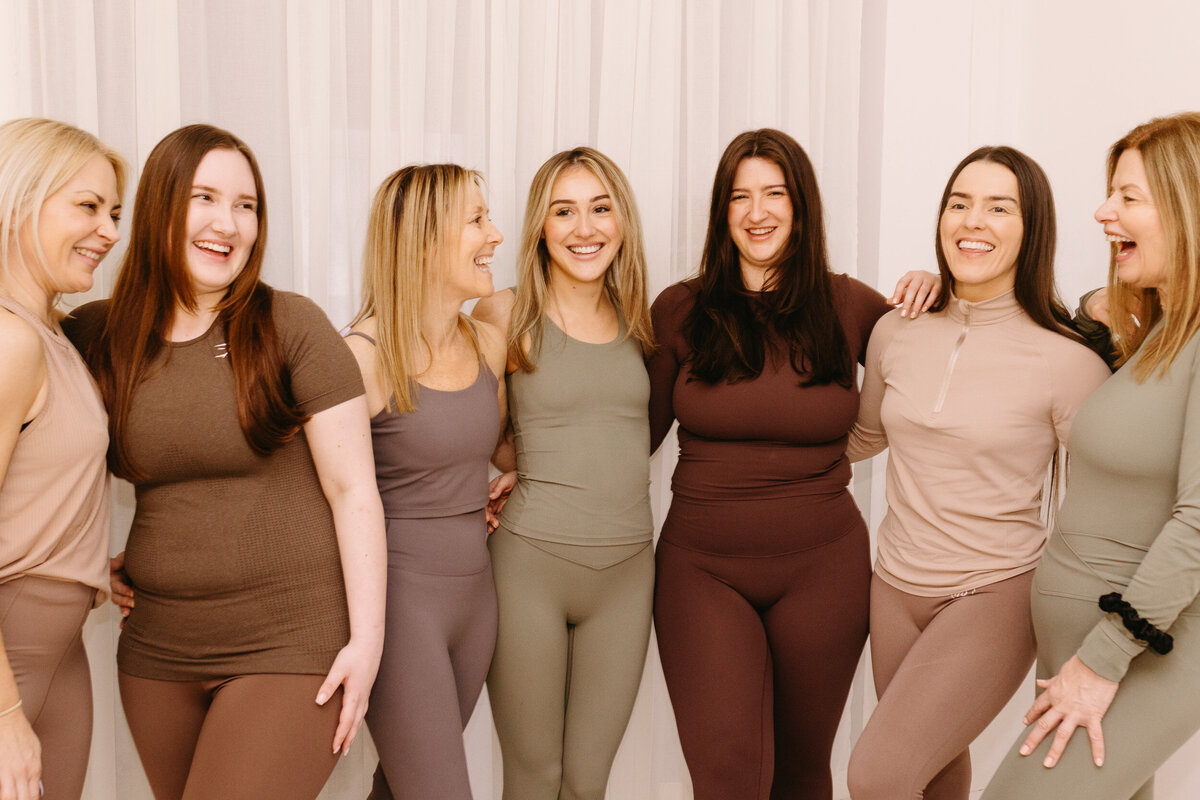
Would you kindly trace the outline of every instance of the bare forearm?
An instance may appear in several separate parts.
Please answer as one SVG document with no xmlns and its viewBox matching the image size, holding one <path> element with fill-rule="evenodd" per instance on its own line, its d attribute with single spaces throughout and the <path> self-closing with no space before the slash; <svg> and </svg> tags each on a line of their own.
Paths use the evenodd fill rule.
<svg viewBox="0 0 1200 800">
<path fill-rule="evenodd" d="M 383 510 L 378 494 L 373 486 L 350 492 L 332 504 L 343 573 L 352 638 L 374 647 L 382 648 L 386 586 L 386 545 Z"/>
</svg>

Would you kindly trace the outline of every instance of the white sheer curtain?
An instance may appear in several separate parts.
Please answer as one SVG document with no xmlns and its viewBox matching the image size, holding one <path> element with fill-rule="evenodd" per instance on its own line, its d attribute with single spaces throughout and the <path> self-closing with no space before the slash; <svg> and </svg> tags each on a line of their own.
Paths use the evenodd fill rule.
<svg viewBox="0 0 1200 800">
<path fill-rule="evenodd" d="M 723 145 L 742 129 L 770 125 L 795 134 L 811 155 L 821 180 L 833 264 L 886 292 L 907 268 L 929 266 L 936 199 L 952 166 L 967 151 L 988 141 L 1014 144 L 1040 160 L 1056 186 L 1060 209 L 1060 281 L 1068 298 L 1101 281 L 1107 253 L 1089 214 L 1101 196 L 1103 147 L 1148 116 L 1200 105 L 1195 87 L 1197 8 L 1183 0 L 1160 0 L 1135 17 L 1117 0 L 1092 2 L 1085 17 L 1069 0 L 949 3 L 927 0 L 215 0 L 0 0 L 0 119 L 36 114 L 70 121 L 96 132 L 138 166 L 161 136 L 181 124 L 203 120 L 231 129 L 254 147 L 265 173 L 271 228 L 266 280 L 315 298 L 338 325 L 347 322 L 357 304 L 359 256 L 370 195 L 381 178 L 407 162 L 453 160 L 486 174 L 493 216 L 507 237 L 495 264 L 498 285 L 511 285 L 526 186 L 541 161 L 559 149 L 585 142 L 613 155 L 633 181 L 645 225 L 653 292 L 693 272 L 704 235 L 711 178 Z M 692 795 L 653 646 L 637 705 L 614 768 L 608 796 L 621 800 L 682 800 Z M 86 631 L 96 695 L 96 722 L 87 798 L 150 798 L 115 691 L 116 615 L 108 607 L 93 614 Z M 499 798 L 499 754 L 483 701 L 465 735 L 477 798 Z M 864 656 L 835 746 L 834 769 L 842 797 L 849 750 L 875 703 Z M 1014 733 L 1032 690 L 1022 692 L 976 746 L 976 787 L 981 789 Z M 336 770 L 323 798 L 363 798 L 375 760 L 365 742 Z M 1160 772 L 1160 798 L 1191 798 L 1200 790 L 1195 741 Z M 867 464 L 856 472 L 854 491 L 873 529 L 883 512 L 882 481 Z M 655 519 L 666 512 L 673 458 L 669 444 L 652 464 Z M 112 549 L 121 549 L 133 506 L 128 486 L 119 486 Z M 120 252 L 116 253 L 89 299 L 110 291 Z"/>
</svg>

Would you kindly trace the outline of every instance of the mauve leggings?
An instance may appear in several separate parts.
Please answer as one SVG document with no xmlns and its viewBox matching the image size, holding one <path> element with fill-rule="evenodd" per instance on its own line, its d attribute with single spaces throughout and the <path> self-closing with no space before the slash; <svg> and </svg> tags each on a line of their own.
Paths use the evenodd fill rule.
<svg viewBox="0 0 1200 800">
<path fill-rule="evenodd" d="M 0 623 L 6 654 L 14 674 L 23 705 L 17 713 L 24 713 L 39 740 L 42 750 L 42 775 L 46 800 L 78 800 L 81 796 L 85 778 L 91 741 L 93 709 L 89 668 L 81 634 L 83 624 L 95 598 L 95 590 L 79 583 L 25 576 L 0 584 Z"/>
<path fill-rule="evenodd" d="M 813 501 L 809 498 L 774 501 L 702 503 L 675 495 L 657 551 L 655 622 L 661 659 L 696 800 L 826 800 L 832 796 L 830 761 L 832 744 L 867 633 L 870 572 L 867 531 L 848 493 Z M 674 543 L 681 540 L 738 550 L 745 555 L 705 553 Z"/>
<path fill-rule="evenodd" d="M 1033 665 L 1035 646 L 1030 607 L 1032 570 L 958 596 L 922 597 L 902 592 L 875 575 L 871 592 L 871 649 L 876 691 L 880 701 L 853 750 L 848 778 L 853 800 L 967 800 L 971 782 L 969 746 L 1010 700 Z"/>
</svg>

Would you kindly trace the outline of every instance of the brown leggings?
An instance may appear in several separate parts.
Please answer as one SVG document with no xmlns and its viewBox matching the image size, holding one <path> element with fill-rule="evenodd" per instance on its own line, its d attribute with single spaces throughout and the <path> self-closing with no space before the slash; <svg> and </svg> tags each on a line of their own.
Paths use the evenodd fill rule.
<svg viewBox="0 0 1200 800">
<path fill-rule="evenodd" d="M 1033 664 L 1035 647 L 1030 608 L 1032 570 L 956 597 L 921 597 L 902 592 L 875 575 L 871 587 L 871 650 L 875 685 L 880 701 L 856 745 L 850 760 L 848 779 L 853 800 L 967 800 L 972 774 L 968 747 L 1013 696 Z"/>
<path fill-rule="evenodd" d="M 25 714 L 42 747 L 42 774 L 46 800 L 78 800 L 82 793 L 90 749 L 93 710 L 89 667 L 81 636 L 82 627 L 95 596 L 95 590 L 79 583 L 25 576 L 0 584 L 0 624 L 6 653 L 17 683 Z"/>
<path fill-rule="evenodd" d="M 299 800 L 317 797 L 338 761 L 331 749 L 343 698 L 340 690 L 321 707 L 314 700 L 325 676 L 282 674 L 254 674 L 202 681 L 166 681 L 141 678 L 118 672 L 122 706 L 149 782 L 157 800 Z"/>
</svg>

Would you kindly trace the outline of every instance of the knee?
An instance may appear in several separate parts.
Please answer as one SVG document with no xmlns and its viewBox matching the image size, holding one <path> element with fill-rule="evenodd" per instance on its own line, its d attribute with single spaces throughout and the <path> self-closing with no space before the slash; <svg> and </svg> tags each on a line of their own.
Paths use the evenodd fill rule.
<svg viewBox="0 0 1200 800">
<path fill-rule="evenodd" d="M 902 771 L 894 768 L 899 765 L 886 765 L 872 755 L 860 742 L 860 746 L 855 747 L 850 760 L 847 777 L 848 788 L 852 800 L 905 800 L 913 796 L 908 791 Z"/>
<path fill-rule="evenodd" d="M 563 775 L 560 759 L 505 758 L 503 782 L 505 795 L 521 798 L 559 798 Z"/>
</svg>

